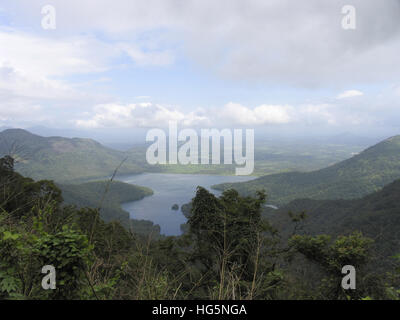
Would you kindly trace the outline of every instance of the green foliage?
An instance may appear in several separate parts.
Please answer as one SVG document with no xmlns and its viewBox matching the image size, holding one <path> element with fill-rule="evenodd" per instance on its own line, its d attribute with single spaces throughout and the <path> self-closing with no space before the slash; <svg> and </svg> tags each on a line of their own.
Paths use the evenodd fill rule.
<svg viewBox="0 0 400 320">
<path fill-rule="evenodd" d="M 226 190 L 219 199 L 203 188 L 198 187 L 196 195 L 192 202 L 190 215 L 188 220 L 189 230 L 188 236 L 194 238 L 194 253 L 192 259 L 200 263 L 199 267 L 202 286 L 211 290 L 211 295 L 222 299 L 249 296 L 253 298 L 256 294 L 255 282 L 260 268 L 267 277 L 262 277 L 263 281 L 275 271 L 269 255 L 265 253 L 267 247 L 270 254 L 274 252 L 274 230 L 261 219 L 261 209 L 266 197 L 263 192 L 258 193 L 257 197 L 242 197 L 234 190 Z M 272 282 L 276 283 L 276 276 Z"/>
<path fill-rule="evenodd" d="M 0 299 L 225 299 L 308 299 L 322 296 L 308 287 L 305 278 L 296 279 L 290 268 L 291 248 L 295 248 L 322 269 L 325 275 L 320 292 L 325 294 L 324 298 L 365 299 L 398 298 L 398 274 L 392 274 L 393 280 L 381 286 L 367 270 L 361 274 L 361 289 L 351 294 L 344 294 L 338 287 L 339 271 L 342 264 L 351 264 L 363 270 L 371 256 L 369 249 L 371 241 L 358 233 L 347 236 L 339 236 L 333 242 L 330 236 L 293 235 L 289 248 L 277 230 L 261 214 L 266 198 L 262 191 L 254 197 L 244 197 L 234 190 L 225 191 L 219 198 L 200 186 L 192 203 L 182 209 L 188 218 L 187 232 L 182 237 L 147 238 L 134 233 L 117 221 L 104 221 L 99 204 L 88 208 L 64 205 L 60 189 L 50 181 L 34 181 L 14 172 L 12 158 L 0 158 Z M 101 190 L 105 187 L 104 182 L 85 185 L 93 195 L 84 189 L 79 189 L 83 202 L 85 195 L 95 203 L 97 193 L 99 198 L 97 203 L 124 201 L 133 196 L 129 191 L 147 191 L 117 183 L 109 188 L 109 198 L 103 198 Z M 44 290 L 41 285 L 44 276 L 41 272 L 43 265 L 53 265 L 56 270 L 56 290 Z M 291 214 L 290 219 L 299 225 L 304 220 L 305 214 Z M 381 203 L 377 203 L 379 210 L 385 210 Z"/>
<path fill-rule="evenodd" d="M 243 266 L 249 263 L 249 259 L 248 255 L 257 244 L 257 234 L 265 229 L 262 224 L 260 212 L 261 206 L 265 200 L 265 195 L 261 193 L 257 199 L 240 197 L 235 190 L 227 190 L 219 199 L 203 188 L 198 187 L 196 195 L 192 202 L 192 211 L 188 221 L 190 233 L 196 238 L 196 243 L 198 254 L 201 258 L 207 269 L 212 268 L 212 263 L 213 255 L 227 254 L 225 251 L 229 250 L 229 264 L 237 264 Z M 249 275 L 252 270 L 247 270 Z"/>
<path fill-rule="evenodd" d="M 370 248 L 373 240 L 362 236 L 361 233 L 356 232 L 348 236 L 339 236 L 334 242 L 329 235 L 320 235 L 314 237 L 306 235 L 296 235 L 292 237 L 289 242 L 290 246 L 302 254 L 308 259 L 321 267 L 328 277 L 322 280 L 326 288 L 326 296 L 332 299 L 345 299 L 349 296 L 353 298 L 361 298 L 363 290 L 359 288 L 356 292 L 345 292 L 341 286 L 341 280 L 343 276 L 341 272 L 342 268 L 346 265 L 353 265 L 357 271 L 357 278 L 360 279 L 360 272 L 367 263 L 370 258 Z M 361 282 L 359 279 L 358 283 L 359 287 Z"/>
<path fill-rule="evenodd" d="M 18 233 L 13 233 L 0 227 L 1 232 L 0 235 L 0 256 L 4 258 L 2 258 L 0 264 L 0 295 L 3 299 L 7 297 L 11 298 L 16 297 L 21 290 L 22 284 L 18 274 L 18 270 L 16 269 L 14 265 L 18 260 L 18 254 L 21 250 L 21 240 L 20 242 L 21 235 Z"/>
<path fill-rule="evenodd" d="M 36 255 L 41 265 L 51 265 L 55 267 L 57 276 L 57 288 L 51 293 L 51 297 L 55 299 L 76 299 L 80 297 L 82 289 L 86 284 L 85 277 L 86 267 L 89 263 L 89 256 L 93 246 L 89 245 L 87 236 L 76 231 L 65 225 L 62 231 L 52 234 L 42 233 L 35 243 L 33 247 L 32 253 Z"/>
<path fill-rule="evenodd" d="M 314 237 L 306 235 L 295 235 L 290 240 L 290 245 L 303 254 L 309 259 L 319 264 L 328 272 L 334 274 L 340 273 L 343 266 L 348 265 L 352 265 L 357 268 L 362 267 L 369 259 L 369 252 L 370 247 L 373 242 L 372 239 L 363 237 L 361 233 L 357 233 L 347 236 L 339 236 L 332 244 L 331 237 L 327 235 L 319 235 Z"/>
<path fill-rule="evenodd" d="M 387 286 L 387 293 L 389 298 L 393 300 L 400 300 L 400 253 L 392 257 L 396 260 L 398 264 L 394 274 L 392 275 L 393 279 L 392 284 Z"/>
<path fill-rule="evenodd" d="M 373 255 L 376 256 L 371 262 L 374 268 L 382 272 L 386 272 L 393 262 L 391 257 L 398 252 L 400 245 L 400 240 L 398 236 L 398 231 L 400 227 L 400 201 L 400 179 L 386 186 L 382 190 L 370 194 L 360 199 L 344 200 L 314 200 L 306 199 L 296 200 L 283 207 L 278 210 L 265 210 L 264 215 L 281 231 L 283 236 L 289 236 L 291 223 L 291 219 L 285 214 L 288 212 L 299 212 L 304 211 L 307 213 L 308 219 L 302 223 L 301 233 L 307 233 L 312 235 L 325 234 L 329 234 L 334 237 L 345 234 L 349 234 L 355 230 L 361 231 L 364 235 L 373 239 L 377 239 L 373 245 Z"/>
</svg>

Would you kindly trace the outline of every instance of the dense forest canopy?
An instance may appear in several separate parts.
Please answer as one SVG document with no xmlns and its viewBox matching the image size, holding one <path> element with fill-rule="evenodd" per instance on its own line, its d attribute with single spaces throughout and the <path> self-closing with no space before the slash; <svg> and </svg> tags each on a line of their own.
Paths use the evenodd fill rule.
<svg viewBox="0 0 400 320">
<path fill-rule="evenodd" d="M 99 208 L 80 208 L 64 205 L 62 191 L 51 181 L 35 181 L 14 172 L 14 158 L 7 157 L 0 159 L 0 200 L 1 206 L 0 223 L 0 297 L 6 299 L 278 299 L 398 299 L 399 275 L 394 257 L 392 266 L 387 268 L 385 273 L 375 272 L 367 267 L 373 256 L 372 246 L 373 240 L 357 232 L 333 238 L 327 235 L 305 235 L 295 232 L 306 216 L 292 213 L 291 220 L 294 227 L 288 241 L 284 241 L 280 233 L 261 213 L 266 199 L 265 193 L 259 192 L 255 197 L 239 195 L 236 190 L 227 190 L 218 198 L 200 186 L 191 204 L 187 232 L 179 237 L 156 238 L 135 234 L 133 230 L 117 221 L 105 222 L 100 216 Z M 339 285 L 342 276 L 340 272 L 342 264 L 353 264 L 357 269 L 357 290 L 346 291 Z M 53 265 L 57 272 L 57 286 L 55 290 L 44 290 L 41 285 L 43 275 L 39 272 L 44 265 Z M 321 276 L 313 279 L 301 275 L 300 269 L 312 269 Z"/>
</svg>

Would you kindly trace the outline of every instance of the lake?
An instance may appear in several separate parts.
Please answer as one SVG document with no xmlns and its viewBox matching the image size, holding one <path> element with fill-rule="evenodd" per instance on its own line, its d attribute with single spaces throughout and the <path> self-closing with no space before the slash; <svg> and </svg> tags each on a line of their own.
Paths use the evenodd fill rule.
<svg viewBox="0 0 400 320">
<path fill-rule="evenodd" d="M 181 235 L 180 225 L 187 221 L 181 210 L 182 205 L 190 202 L 195 195 L 197 186 L 201 186 L 209 190 L 216 195 L 220 195 L 222 192 L 209 188 L 213 185 L 226 182 L 242 182 L 251 180 L 257 178 L 253 176 L 231 176 L 211 175 L 189 174 L 142 173 L 144 174 L 118 177 L 118 180 L 123 182 L 151 188 L 154 192 L 154 194 L 141 200 L 122 204 L 122 208 L 130 213 L 130 218 L 141 220 L 149 220 L 161 226 L 161 233 L 165 235 Z M 173 210 L 172 207 L 175 203 L 179 205 L 179 210 Z"/>
</svg>

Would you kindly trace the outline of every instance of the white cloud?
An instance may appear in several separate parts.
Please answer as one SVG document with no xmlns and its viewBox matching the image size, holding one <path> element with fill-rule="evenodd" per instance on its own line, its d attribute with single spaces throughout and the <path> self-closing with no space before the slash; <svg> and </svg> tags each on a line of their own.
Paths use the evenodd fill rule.
<svg viewBox="0 0 400 320">
<path fill-rule="evenodd" d="M 344 85 L 359 82 L 376 82 L 398 78 L 398 71 L 393 66 L 400 64 L 400 27 L 398 20 L 400 1 L 353 0 L 352 4 L 357 8 L 357 31 L 344 31 L 341 26 L 343 0 L 332 0 L 322 5 L 320 0 L 295 1 L 291 0 L 255 0 L 241 1 L 219 0 L 186 1 L 164 0 L 118 0 L 111 2 L 107 0 L 88 1 L 68 0 L 55 4 L 58 13 L 57 33 L 100 31 L 115 39 L 145 39 L 147 43 L 160 42 L 164 48 L 179 41 L 190 58 L 209 70 L 237 80 L 253 80 L 273 83 L 279 82 L 302 87 L 340 83 Z M 5 5 L 17 14 L 13 17 L 21 24 L 31 26 L 36 24 L 43 1 L 39 0 L 24 1 L 15 0 Z M 146 65 L 151 62 L 162 65 L 171 62 L 171 53 L 166 50 L 155 51 L 133 48 L 127 51 L 137 63 Z"/>
<path fill-rule="evenodd" d="M 41 121 L 46 118 L 46 117 L 41 114 L 42 108 L 40 105 L 22 105 L 17 102 L 19 101 L 13 101 L 6 104 L 1 104 L 0 109 L 0 121 L 7 121 L 11 119 L 15 119 L 20 120 L 18 119 L 25 118 L 30 117 L 32 120 Z"/>
<path fill-rule="evenodd" d="M 355 97 L 364 95 L 364 93 L 360 91 L 356 90 L 348 90 L 343 92 L 337 96 L 337 99 L 343 99 Z"/>
<path fill-rule="evenodd" d="M 337 107 L 334 105 L 323 103 L 318 104 L 308 104 L 300 105 L 297 109 L 297 113 L 296 117 L 297 121 L 303 124 L 310 125 L 321 125 L 326 124 L 333 125 L 337 124 L 338 120 L 336 116 L 337 112 Z"/>
<path fill-rule="evenodd" d="M 4 119 L 8 113 L 3 106 L 18 102 L 21 108 L 29 109 L 33 105 L 40 105 L 42 114 L 48 116 L 49 112 L 44 107 L 45 105 L 54 107 L 67 105 L 71 108 L 74 104 L 85 105 L 89 101 L 94 101 L 105 98 L 103 94 L 91 93 L 78 89 L 74 83 L 67 81 L 66 77 L 79 74 L 98 73 L 106 70 L 109 59 L 115 54 L 115 49 L 107 45 L 103 45 L 92 37 L 83 36 L 60 39 L 50 39 L 10 29 L 0 29 L 0 78 L 0 88 L 2 99 L 1 115 Z M 27 113 L 24 120 L 29 121 Z M 25 116 L 21 114 L 21 119 Z"/>
<path fill-rule="evenodd" d="M 231 102 L 220 108 L 190 111 L 161 104 L 131 104 L 109 103 L 120 99 L 101 96 L 82 89 L 82 84 L 72 80 L 75 75 L 98 75 L 101 80 L 105 70 L 116 70 L 116 60 L 122 57 L 138 67 L 156 66 L 160 67 L 183 61 L 180 67 L 185 67 L 187 61 L 199 64 L 202 71 L 245 82 L 259 81 L 273 84 L 291 94 L 291 86 L 299 87 L 320 85 L 325 88 L 333 87 L 339 91 L 370 83 L 384 85 L 398 80 L 399 70 L 394 67 L 400 64 L 400 25 L 398 21 L 399 1 L 354 0 L 358 15 L 357 30 L 351 33 L 340 28 L 342 0 L 333 0 L 321 6 L 320 0 L 295 1 L 283 0 L 216 1 L 132 0 L 63 1 L 57 2 L 57 30 L 50 32 L 42 31 L 38 20 L 43 0 L 24 1 L 15 0 L 2 4 L 13 25 L 21 28 L 0 28 L 0 119 L 34 119 L 50 116 L 49 109 L 61 106 L 66 110 L 73 105 L 81 107 L 81 117 L 72 112 L 65 120 L 75 119 L 76 125 L 88 127 L 133 126 L 158 126 L 174 119 L 188 126 L 205 125 L 216 126 L 221 124 L 252 126 L 296 124 L 300 123 L 337 126 L 347 124 L 395 123 L 398 117 L 400 91 L 398 87 L 374 99 L 349 99 L 365 94 L 357 90 L 344 91 L 335 98 L 305 103 L 301 101 L 287 105 L 285 101 L 272 103 L 262 101 L 252 106 Z M 145 89 L 143 94 L 155 95 Z M 227 96 L 225 101 L 236 98 Z M 83 116 L 85 110 L 92 110 Z"/>
<path fill-rule="evenodd" d="M 13 113 L 7 109 L 18 101 L 18 110 L 33 110 L 31 106 L 40 106 L 40 110 L 35 108 L 37 113 L 42 112 L 42 116 L 48 117 L 52 112 L 48 109 L 63 108 L 77 108 L 90 107 L 101 102 L 106 102 L 110 100 L 104 93 L 89 89 L 91 84 L 108 82 L 109 78 L 101 76 L 103 72 L 113 68 L 115 59 L 126 53 L 137 66 L 164 65 L 174 62 L 169 52 L 160 51 L 156 48 L 146 51 L 137 46 L 120 42 L 116 45 L 100 41 L 94 37 L 85 35 L 49 38 L 20 31 L 10 28 L 0 28 L 0 91 L 1 95 L 0 118 L 4 121 L 14 121 L 20 119 L 27 121 L 39 118 L 27 116 L 31 113 Z M 81 75 L 99 75 L 99 79 L 84 83 L 70 80 L 72 76 Z"/>
<path fill-rule="evenodd" d="M 137 99 L 148 99 L 146 100 L 151 99 L 151 96 L 147 96 L 143 95 L 145 96 L 138 96 L 134 98 Z"/>
<path fill-rule="evenodd" d="M 176 121 L 186 126 L 195 126 L 199 125 L 203 122 L 208 120 L 207 118 L 192 112 L 186 114 L 174 108 L 158 104 L 146 103 L 130 104 L 124 105 L 115 103 L 113 104 L 109 104 L 99 105 L 94 108 L 94 114 L 87 119 L 80 119 L 75 121 L 76 126 L 88 128 L 100 128 L 104 127 L 115 128 L 122 128 L 163 127 L 167 126 L 169 121 Z"/>
<path fill-rule="evenodd" d="M 262 105 L 258 106 L 253 109 L 244 106 L 236 103 L 231 102 L 226 104 L 219 113 L 219 121 L 226 122 L 233 124 L 249 126 L 255 125 L 274 124 L 283 124 L 288 123 L 292 120 L 289 114 L 292 108 L 291 106 L 285 105 Z"/>
<path fill-rule="evenodd" d="M 204 110 L 200 109 L 186 113 L 173 107 L 150 103 L 143 103 L 122 105 L 117 103 L 100 105 L 95 107 L 92 114 L 85 119 L 79 119 L 75 121 L 76 126 L 88 128 L 115 127 L 124 128 L 147 127 L 163 127 L 167 126 L 169 121 L 176 121 L 181 125 L 187 127 L 207 127 L 233 126 L 237 125 L 250 127 L 255 126 L 273 124 L 285 124 L 292 121 L 291 117 L 289 113 L 293 108 L 290 106 L 268 105 L 261 105 L 252 109 L 239 104 L 230 102 L 221 109 L 214 108 L 209 110 Z"/>
<path fill-rule="evenodd" d="M 395 95 L 399 96 L 400 98 L 400 85 L 399 85 L 395 87 L 393 91 L 394 91 Z"/>
<path fill-rule="evenodd" d="M 43 77 L 54 76 L 64 76 L 74 74 L 81 74 L 93 72 L 100 72 L 107 69 L 106 63 L 109 58 L 116 53 L 115 49 L 111 46 L 102 44 L 94 38 L 87 36 L 71 37 L 63 39 L 51 39 L 16 31 L 12 29 L 4 30 L 0 30 L 0 47 L 3 48 L 0 52 L 0 65 L 13 68 L 17 71 L 32 76 L 39 76 Z"/>
<path fill-rule="evenodd" d="M 128 44 L 120 44 L 119 47 L 122 51 L 125 51 L 128 56 L 134 61 L 136 65 L 141 66 L 165 66 L 173 64 L 175 59 L 173 54 L 171 50 L 166 50 L 146 51 L 146 52 L 137 46 Z"/>
<path fill-rule="evenodd" d="M 170 51 L 154 49 L 146 51 L 138 46 L 130 43 L 119 42 L 118 44 L 103 42 L 92 36 L 86 36 L 82 35 L 78 36 L 58 38 L 48 38 L 17 31 L 13 29 L 0 29 L 0 66 L 11 68 L 17 72 L 23 74 L 33 77 L 62 77 L 79 74 L 98 73 L 111 69 L 113 65 L 113 59 L 117 58 L 123 54 L 127 54 L 136 64 L 141 66 L 148 65 L 164 65 L 172 63 L 174 59 Z"/>
<path fill-rule="evenodd" d="M 167 127 L 169 121 L 176 121 L 180 126 L 196 128 L 220 128 L 225 127 L 229 128 L 242 127 L 254 128 L 272 126 L 276 127 L 290 125 L 297 128 L 306 127 L 325 128 L 323 127 L 344 128 L 354 126 L 371 126 L 394 122 L 396 112 L 398 112 L 399 103 L 393 103 L 392 98 L 371 97 L 369 106 L 357 100 L 336 100 L 326 99 L 327 102 L 301 103 L 294 105 L 280 105 L 264 104 L 253 107 L 234 102 L 230 102 L 220 107 L 215 107 L 187 112 L 180 108 L 147 102 L 143 103 L 125 104 L 114 103 L 97 105 L 92 111 L 81 115 L 78 119 L 74 120 L 75 126 L 83 128 L 142 128 Z"/>
</svg>

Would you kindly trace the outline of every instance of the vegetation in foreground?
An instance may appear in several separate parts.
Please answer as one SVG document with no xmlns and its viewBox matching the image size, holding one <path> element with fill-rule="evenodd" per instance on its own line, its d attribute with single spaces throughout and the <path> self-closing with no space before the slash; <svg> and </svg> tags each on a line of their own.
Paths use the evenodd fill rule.
<svg viewBox="0 0 400 320">
<path fill-rule="evenodd" d="M 137 235 L 117 222 L 104 222 L 100 217 L 99 209 L 64 206 L 61 192 L 52 181 L 34 181 L 14 172 L 12 157 L 4 157 L 0 162 L 1 211 L 0 216 L 0 298 L 7 299 L 243 299 L 399 299 L 398 284 L 399 270 L 391 269 L 385 275 L 372 273 L 367 267 L 371 256 L 371 240 L 358 232 L 333 239 L 325 234 L 314 237 L 293 233 L 288 243 L 282 243 L 279 232 L 260 216 L 266 195 L 261 191 L 254 197 L 242 197 L 234 190 L 226 190 L 219 199 L 200 186 L 192 203 L 187 232 L 183 236 L 154 240 Z M 342 275 L 338 272 L 343 264 L 353 264 L 357 269 L 357 291 L 345 291 L 339 286 Z M 306 263 L 311 263 L 321 276 L 315 283 L 290 271 L 294 259 L 304 259 Z M 57 272 L 57 289 L 45 291 L 41 286 L 41 268 L 45 265 L 53 265 Z M 292 215 L 294 226 L 301 222 L 303 215 Z"/>
<path fill-rule="evenodd" d="M 314 235 L 323 234 L 328 234 L 334 237 L 344 234 L 348 234 L 355 230 L 361 231 L 366 236 L 375 240 L 373 246 L 375 254 L 375 261 L 371 262 L 375 269 L 384 269 L 387 265 L 392 263 L 391 257 L 399 251 L 400 245 L 400 180 L 396 180 L 386 186 L 381 190 L 370 194 L 364 197 L 356 199 L 340 200 L 322 200 L 300 199 L 295 200 L 287 205 L 275 210 L 268 208 L 264 208 L 263 215 L 280 231 L 282 236 L 289 237 L 291 228 L 291 220 L 286 212 L 306 212 L 308 218 L 302 222 L 302 226 L 301 233 Z"/>
</svg>

